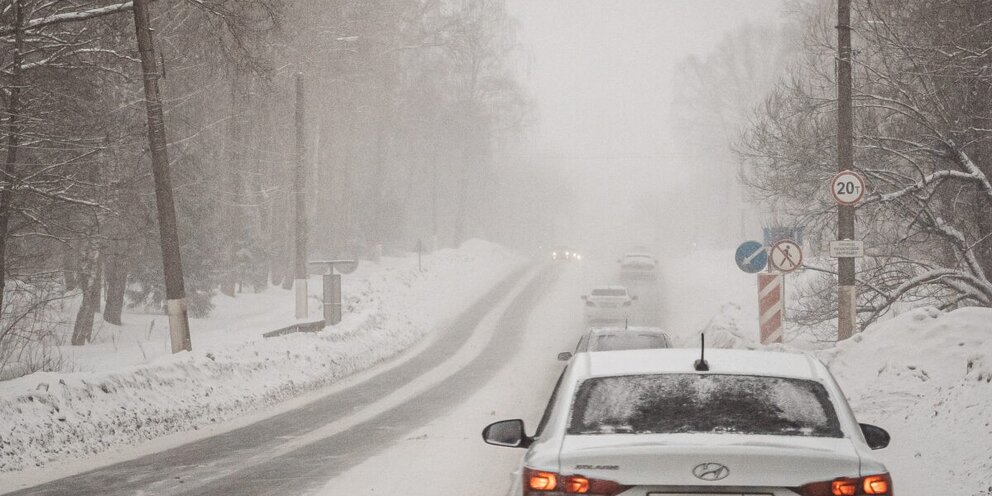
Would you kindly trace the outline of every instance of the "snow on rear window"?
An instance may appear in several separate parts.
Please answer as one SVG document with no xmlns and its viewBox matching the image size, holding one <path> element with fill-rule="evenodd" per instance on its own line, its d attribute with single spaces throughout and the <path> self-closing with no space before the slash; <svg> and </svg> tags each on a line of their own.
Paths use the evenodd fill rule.
<svg viewBox="0 0 992 496">
<path fill-rule="evenodd" d="M 593 289 L 591 293 L 594 296 L 626 296 L 627 293 L 625 289 L 599 288 L 597 289 Z"/>
<path fill-rule="evenodd" d="M 760 376 L 680 374 L 665 374 L 592 378 L 582 383 L 574 399 L 568 431 L 571 435 L 630 433 L 733 433 L 763 435 L 842 437 L 838 421 L 826 391 L 820 383 L 806 380 Z"/>
</svg>

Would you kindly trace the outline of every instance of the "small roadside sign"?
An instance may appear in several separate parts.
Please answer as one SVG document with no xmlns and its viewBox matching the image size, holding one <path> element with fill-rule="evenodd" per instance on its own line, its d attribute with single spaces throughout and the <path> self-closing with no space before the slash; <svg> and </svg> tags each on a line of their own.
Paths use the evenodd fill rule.
<svg viewBox="0 0 992 496">
<path fill-rule="evenodd" d="M 761 242 L 755 241 L 746 241 L 737 248 L 735 255 L 735 259 L 736 263 L 741 270 L 747 273 L 758 273 L 766 267 L 768 260 L 768 254 Z"/>
<path fill-rule="evenodd" d="M 801 247 L 795 242 L 791 240 L 782 240 L 773 245 L 769 252 L 769 264 L 774 269 L 783 272 L 790 272 L 796 270 L 802 265 L 803 255 Z"/>
<path fill-rule="evenodd" d="M 830 256 L 834 258 L 860 258 L 864 257 L 864 242 L 860 240 L 832 240 L 830 243 Z"/>
<path fill-rule="evenodd" d="M 850 170 L 846 170 L 838 173 L 832 178 L 830 186 L 832 195 L 837 204 L 848 206 L 857 204 L 863 198 L 865 191 L 865 180 L 859 173 Z"/>
</svg>

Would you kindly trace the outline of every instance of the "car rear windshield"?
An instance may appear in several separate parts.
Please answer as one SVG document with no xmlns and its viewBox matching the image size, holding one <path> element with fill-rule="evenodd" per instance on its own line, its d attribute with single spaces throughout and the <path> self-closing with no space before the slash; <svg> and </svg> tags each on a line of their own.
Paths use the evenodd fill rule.
<svg viewBox="0 0 992 496">
<path fill-rule="evenodd" d="M 589 345 L 589 351 L 610 351 L 643 349 L 666 348 L 671 347 L 665 335 L 654 333 L 647 333 L 632 331 L 620 331 L 622 332 L 599 334 L 594 336 Z"/>
<path fill-rule="evenodd" d="M 575 397 L 567 433 L 574 435 L 632 433 L 636 434 L 659 433 L 733 433 L 763 435 L 842 437 L 840 426 L 826 391 L 822 385 L 814 381 L 773 377 L 711 374 L 666 374 L 604 377 L 588 379 L 582 383 Z"/>
<path fill-rule="evenodd" d="M 594 296 L 626 296 L 627 293 L 625 289 L 613 289 L 602 288 L 598 289 L 593 289 L 591 293 Z"/>
</svg>

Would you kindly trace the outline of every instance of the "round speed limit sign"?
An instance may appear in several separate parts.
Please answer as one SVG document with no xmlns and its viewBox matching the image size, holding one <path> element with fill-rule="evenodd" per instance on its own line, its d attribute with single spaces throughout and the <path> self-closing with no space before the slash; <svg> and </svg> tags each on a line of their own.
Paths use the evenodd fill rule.
<svg viewBox="0 0 992 496">
<path fill-rule="evenodd" d="M 839 172 L 831 179 L 831 193 L 837 203 L 841 205 L 855 205 L 863 198 L 865 191 L 865 183 L 864 179 L 859 173 L 849 170 Z"/>
</svg>

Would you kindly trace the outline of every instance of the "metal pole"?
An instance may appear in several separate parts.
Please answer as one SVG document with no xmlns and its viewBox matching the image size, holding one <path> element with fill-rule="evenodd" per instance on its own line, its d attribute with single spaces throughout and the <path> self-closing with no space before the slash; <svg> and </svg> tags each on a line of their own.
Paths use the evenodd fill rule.
<svg viewBox="0 0 992 496">
<path fill-rule="evenodd" d="M 302 73 L 297 73 L 295 78 L 296 94 L 295 121 L 296 143 L 296 162 L 294 182 L 295 212 L 295 238 L 294 281 L 296 297 L 296 319 L 303 319 L 308 316 L 307 293 L 306 247 L 307 241 L 306 202 L 306 150 L 304 112 L 304 81 Z"/>
<path fill-rule="evenodd" d="M 161 98 L 158 86 L 159 72 L 156 61 L 147 0 L 134 0 L 133 5 L 137 43 L 142 65 L 152 166 L 165 279 L 167 312 L 169 321 L 172 352 L 191 351 L 191 343 L 185 296 L 182 266 L 174 203 L 173 199 Z"/>
<path fill-rule="evenodd" d="M 838 171 L 853 170 L 853 125 L 851 39 L 851 0 L 838 0 L 838 56 L 837 67 L 838 89 Z M 853 335 L 856 325 L 856 309 L 855 258 L 845 257 L 838 259 L 838 340 L 849 339 Z M 855 231 L 855 206 L 838 205 L 838 225 L 837 236 L 838 240 L 854 240 Z"/>
</svg>

